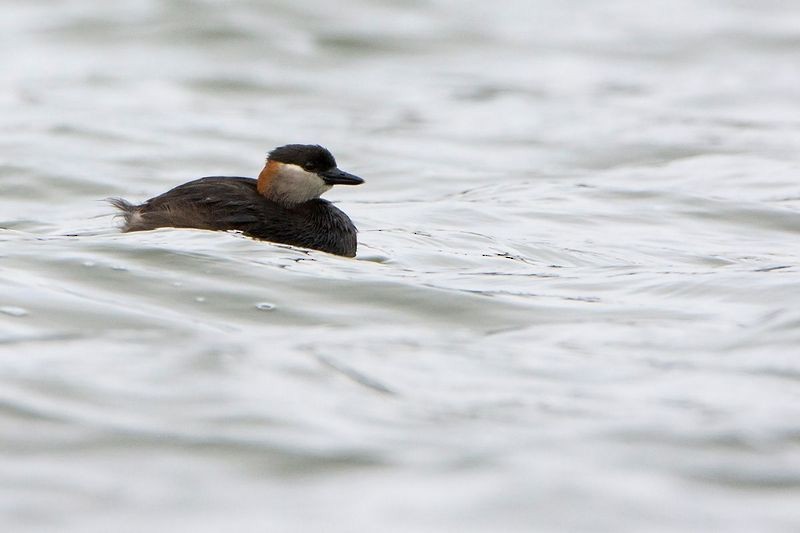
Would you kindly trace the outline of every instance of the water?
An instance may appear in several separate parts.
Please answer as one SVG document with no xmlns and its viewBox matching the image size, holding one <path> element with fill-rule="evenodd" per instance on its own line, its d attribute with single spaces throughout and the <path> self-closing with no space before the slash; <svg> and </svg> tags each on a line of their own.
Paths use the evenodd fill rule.
<svg viewBox="0 0 800 533">
<path fill-rule="evenodd" d="M 481 5 L 453 1 L 211 2 L 125 0 L 113 3 L 6 1 L 0 19 L 0 386 L 0 513 L 4 531 L 727 531 L 796 531 L 800 524 L 800 162 L 800 7 L 788 2 L 682 1 L 663 3 L 504 0 Z M 329 146 L 344 169 L 367 178 L 367 184 L 328 193 L 361 229 L 359 257 L 353 260 L 222 234 L 183 229 L 121 235 L 103 198 L 119 195 L 138 202 L 191 178 L 216 174 L 256 175 L 267 150 L 292 141 Z"/>
</svg>

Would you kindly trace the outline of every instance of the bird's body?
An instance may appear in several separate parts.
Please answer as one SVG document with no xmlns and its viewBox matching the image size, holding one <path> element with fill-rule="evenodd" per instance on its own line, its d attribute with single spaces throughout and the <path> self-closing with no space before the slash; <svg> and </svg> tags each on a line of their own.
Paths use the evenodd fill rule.
<svg viewBox="0 0 800 533">
<path fill-rule="evenodd" d="M 139 205 L 135 205 L 121 199 L 113 199 L 111 204 L 120 209 L 125 220 L 123 231 L 141 231 L 164 227 L 191 228 L 226 231 L 236 230 L 254 238 L 309 248 L 350 257 L 355 256 L 357 247 L 356 227 L 346 214 L 319 196 L 334 184 L 362 184 L 362 179 L 338 170 L 332 157 L 324 148 L 304 145 L 288 145 L 272 152 L 258 180 L 252 178 L 215 176 L 202 178 L 182 184 Z"/>
</svg>

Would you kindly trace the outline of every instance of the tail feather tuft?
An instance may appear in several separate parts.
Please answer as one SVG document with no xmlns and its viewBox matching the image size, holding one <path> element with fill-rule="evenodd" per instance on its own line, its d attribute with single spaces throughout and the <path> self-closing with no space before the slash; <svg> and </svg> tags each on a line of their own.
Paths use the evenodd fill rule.
<svg viewBox="0 0 800 533">
<path fill-rule="evenodd" d="M 121 211 L 116 215 L 123 217 L 125 222 L 121 229 L 124 232 L 130 230 L 133 221 L 137 212 L 137 206 L 122 198 L 116 197 L 106 199 L 114 207 Z"/>
</svg>

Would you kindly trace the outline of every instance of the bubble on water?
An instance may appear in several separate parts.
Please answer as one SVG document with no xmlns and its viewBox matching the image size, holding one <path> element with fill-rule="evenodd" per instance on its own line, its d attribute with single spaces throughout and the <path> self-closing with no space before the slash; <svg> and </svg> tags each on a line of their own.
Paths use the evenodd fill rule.
<svg viewBox="0 0 800 533">
<path fill-rule="evenodd" d="M 275 309 L 275 305 L 267 302 L 263 302 L 256 304 L 256 308 L 263 311 L 270 311 Z"/>
<path fill-rule="evenodd" d="M 195 296 L 195 301 L 201 303 L 206 301 L 206 297 L 201 296 L 197 296 L 196 298 Z"/>
</svg>

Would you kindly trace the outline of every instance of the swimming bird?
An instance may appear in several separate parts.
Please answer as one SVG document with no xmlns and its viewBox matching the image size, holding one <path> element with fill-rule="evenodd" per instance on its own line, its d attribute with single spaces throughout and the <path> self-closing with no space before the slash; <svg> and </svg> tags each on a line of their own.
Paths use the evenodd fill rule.
<svg viewBox="0 0 800 533">
<path fill-rule="evenodd" d="M 124 219 L 123 232 L 151 230 L 159 227 L 193 228 L 224 231 L 237 230 L 253 238 L 308 248 L 348 257 L 355 257 L 357 248 L 357 229 L 348 216 L 328 201 L 319 197 L 334 185 L 357 185 L 363 183 L 364 179 L 339 169 L 333 156 L 328 150 L 318 145 L 290 144 L 276 148 L 269 153 L 264 167 L 257 178 L 216 176 L 200 178 L 180 185 L 139 205 L 135 205 L 121 198 L 113 198 L 109 200 L 120 211 Z"/>
</svg>

